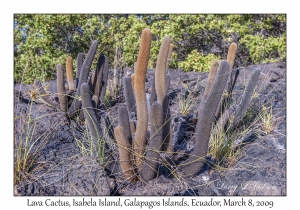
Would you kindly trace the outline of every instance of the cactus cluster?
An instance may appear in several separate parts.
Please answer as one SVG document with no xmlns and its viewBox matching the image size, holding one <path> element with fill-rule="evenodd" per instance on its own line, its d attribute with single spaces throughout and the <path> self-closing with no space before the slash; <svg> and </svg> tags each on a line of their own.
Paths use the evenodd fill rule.
<svg viewBox="0 0 300 210">
<path fill-rule="evenodd" d="M 169 36 L 165 36 L 162 41 L 161 47 L 159 52 L 157 64 L 151 90 L 150 103 L 147 100 L 145 86 L 147 69 L 150 51 L 152 35 L 150 29 L 144 29 L 141 36 L 141 42 L 138 57 L 135 68 L 135 72 L 129 77 L 125 77 L 123 81 L 125 97 L 127 107 L 119 107 L 119 114 L 122 110 L 123 115 L 119 116 L 117 129 L 115 129 L 115 135 L 119 146 L 124 147 L 123 139 L 126 133 L 131 135 L 132 139 L 132 143 L 127 146 L 126 151 L 131 151 L 132 155 L 123 155 L 124 151 L 120 155 L 120 162 L 127 162 L 131 161 L 130 168 L 122 168 L 125 177 L 131 181 L 135 181 L 139 179 L 145 181 L 149 181 L 157 176 L 158 165 L 161 151 L 165 151 L 167 147 L 163 144 L 169 139 L 170 125 L 170 112 L 168 106 L 168 100 L 167 95 L 170 82 L 170 77 L 167 73 L 168 63 L 170 60 L 171 51 L 173 47 Z M 148 113 L 147 104 L 150 104 L 150 119 L 148 119 Z M 132 115 L 136 117 L 136 124 L 130 119 Z M 132 173 L 127 173 L 134 170 L 135 178 L 132 177 Z M 131 159 L 121 159 L 123 156 Z M 124 124 L 125 120 L 130 126 Z M 118 134 L 122 131 L 123 135 Z M 119 150 L 123 150 L 121 147 Z"/>
<path fill-rule="evenodd" d="M 241 100 L 238 105 L 237 105 L 231 101 L 231 95 L 238 76 L 239 71 L 233 72 L 232 70 L 237 49 L 236 43 L 232 43 L 229 48 L 227 60 L 222 60 L 216 73 L 216 67 L 218 64 L 215 60 L 211 67 L 207 84 L 198 112 L 198 118 L 195 135 L 195 146 L 186 162 L 182 164 L 181 169 L 186 177 L 194 176 L 198 174 L 205 162 L 205 158 L 209 147 L 209 140 L 212 132 L 215 135 L 235 127 L 242 119 L 249 107 L 251 99 L 260 76 L 260 70 L 254 70 L 251 75 L 250 79 L 248 81 Z M 211 132 L 214 121 L 215 121 L 215 125 L 213 131 Z M 229 119 L 232 119 L 232 123 L 229 123 Z"/>
<path fill-rule="evenodd" d="M 47 95 L 40 81 L 35 81 L 34 86 L 38 90 L 41 100 L 45 103 L 55 108 L 59 108 L 61 111 L 66 112 L 71 117 L 77 115 L 80 109 L 81 109 L 82 103 L 80 100 L 81 96 L 81 85 L 84 83 L 89 83 L 89 90 L 92 94 L 94 108 L 98 108 L 100 104 L 104 102 L 104 98 L 105 94 L 108 76 L 108 60 L 106 56 L 102 55 L 99 56 L 97 66 L 92 75 L 97 75 L 93 77 L 91 75 L 89 78 L 90 69 L 97 50 L 98 43 L 97 40 L 93 41 L 85 59 L 83 53 L 79 53 L 77 57 L 76 72 L 76 79 L 73 78 L 73 64 L 72 57 L 68 56 L 66 60 L 66 69 L 67 85 L 65 85 L 65 79 L 63 65 L 58 63 L 56 67 L 57 71 L 57 94 L 59 101 L 59 105 Z"/>
<path fill-rule="evenodd" d="M 130 151 L 132 155 L 126 157 L 131 159 L 120 159 L 121 162 L 127 162 L 131 161 L 130 168 L 122 167 L 125 177 L 131 181 L 135 181 L 139 179 L 146 181 L 150 180 L 156 177 L 160 159 L 161 153 L 165 153 L 172 157 L 174 142 L 171 142 L 172 136 L 170 126 L 171 116 L 169 108 L 167 95 L 170 82 L 170 76 L 167 71 L 170 60 L 170 55 L 173 48 L 169 35 L 163 38 L 158 57 L 157 64 L 153 81 L 151 85 L 150 106 L 150 121 L 147 120 L 147 107 L 145 91 L 145 79 L 149 50 L 150 41 L 148 41 L 146 45 L 145 40 L 151 40 L 149 29 L 145 29 L 142 34 L 139 56 L 136 66 L 135 71 L 131 76 L 131 85 L 129 77 L 124 78 L 124 82 L 125 96 L 127 107 L 124 116 L 127 120 L 130 126 L 124 126 L 124 120 L 119 119 L 119 123 L 117 131 L 115 129 L 116 140 L 123 147 L 122 141 L 118 136 L 117 132 L 131 133 L 133 144 L 127 144 L 126 151 Z M 235 127 L 242 118 L 249 106 L 251 97 L 256 86 L 259 75 L 259 70 L 254 71 L 246 86 L 242 99 L 238 105 L 231 103 L 231 95 L 239 73 L 237 70 L 233 71 L 234 60 L 237 49 L 236 43 L 232 43 L 229 48 L 227 59 L 220 62 L 216 61 L 213 62 L 210 70 L 206 87 L 198 109 L 198 119 L 194 137 L 195 142 L 195 146 L 185 162 L 178 167 L 184 176 L 188 177 L 197 175 L 205 162 L 205 158 L 208 152 L 210 135 L 214 124 L 213 134 L 228 127 L 230 128 Z M 137 110 L 137 125 L 136 132 L 132 131 L 131 127 L 132 122 L 129 118 L 134 111 L 135 105 Z M 229 117 L 235 117 L 232 124 L 228 125 Z M 147 135 L 147 128 L 150 124 L 150 134 Z M 125 175 L 127 171 L 131 171 L 130 176 Z"/>
<path fill-rule="evenodd" d="M 108 64 L 108 60 L 106 56 L 102 55 L 99 56 L 97 65 L 91 76 L 89 76 L 91 67 L 97 50 L 98 42 L 94 40 L 85 58 L 83 53 L 79 53 L 77 57 L 76 73 L 76 77 L 74 81 L 73 74 L 72 57 L 67 57 L 66 62 L 66 73 L 68 85 L 65 85 L 65 79 L 63 65 L 59 64 L 56 65 L 57 73 L 57 93 L 59 104 L 58 104 L 47 95 L 40 81 L 35 81 L 34 85 L 39 92 L 40 98 L 43 102 L 52 107 L 60 110 L 66 113 L 69 117 L 73 118 L 79 115 L 79 119 L 84 118 L 87 123 L 89 133 L 93 142 L 99 141 L 102 135 L 102 129 L 100 125 L 100 121 L 99 115 L 96 114 L 96 110 L 104 103 L 104 99 L 109 71 Z M 100 153 L 104 153 L 101 149 Z M 98 154 L 101 156 L 104 154 Z"/>
<path fill-rule="evenodd" d="M 157 60 L 155 72 L 151 86 L 151 97 L 146 97 L 146 76 L 151 46 L 152 35 L 150 29 L 145 28 L 142 32 L 138 57 L 135 64 L 134 73 L 123 78 L 123 83 L 126 106 L 119 106 L 118 113 L 118 124 L 114 129 L 107 117 L 103 120 L 113 133 L 108 134 L 114 137 L 118 145 L 120 165 L 124 176 L 129 182 L 135 182 L 139 180 L 148 181 L 155 178 L 158 174 L 159 165 L 163 153 L 172 158 L 174 146 L 171 124 L 172 115 L 169 107 L 168 92 L 172 77 L 168 73 L 168 66 L 171 60 L 172 51 L 174 47 L 169 36 L 163 37 Z M 209 73 L 206 87 L 198 108 L 198 118 L 194 136 L 194 147 L 183 164 L 177 167 L 184 177 L 196 176 L 203 167 L 208 150 L 211 133 L 215 134 L 225 129 L 232 129 L 240 122 L 248 108 L 260 74 L 259 69 L 253 72 L 245 88 L 241 101 L 237 103 L 232 103 L 231 98 L 232 91 L 236 82 L 239 72 L 233 68 L 237 45 L 233 42 L 229 48 L 227 59 L 220 62 L 215 60 L 212 64 Z M 100 125 L 100 119 L 95 110 L 100 108 L 100 104 L 104 104 L 104 99 L 108 77 L 108 62 L 107 57 L 103 55 L 99 56 L 96 69 L 90 72 L 91 66 L 97 50 L 98 42 L 94 40 L 84 61 L 82 52 L 78 54 L 77 61 L 76 78 L 73 80 L 72 67 L 72 58 L 68 57 L 66 63 L 66 75 L 69 86 L 65 86 L 64 70 L 61 64 L 57 64 L 57 89 L 59 104 L 55 103 L 51 98 L 47 96 L 40 82 L 36 80 L 35 85 L 39 91 L 40 97 L 45 103 L 66 113 L 73 118 L 78 115 L 86 121 L 92 141 L 97 141 L 101 138 L 103 129 Z"/>
</svg>

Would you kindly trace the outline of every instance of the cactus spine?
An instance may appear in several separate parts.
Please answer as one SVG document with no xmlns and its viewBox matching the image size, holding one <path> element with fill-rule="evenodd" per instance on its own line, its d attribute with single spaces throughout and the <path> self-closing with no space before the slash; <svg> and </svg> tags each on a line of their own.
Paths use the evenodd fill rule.
<svg viewBox="0 0 300 210">
<path fill-rule="evenodd" d="M 191 153 L 190 156 L 184 166 L 182 167 L 186 176 L 195 176 L 200 170 L 205 162 L 204 159 L 207 153 L 210 134 L 214 118 L 214 115 L 217 109 L 220 102 L 221 97 L 227 82 L 229 74 L 230 65 L 227 61 L 223 60 L 220 64 L 214 83 L 205 104 L 204 108 L 202 112 L 198 112 L 198 120 L 196 130 L 196 143 L 194 149 Z"/>
<path fill-rule="evenodd" d="M 67 79 L 69 87 L 70 92 L 71 91 L 74 91 L 75 89 L 74 81 L 73 76 L 73 70 L 72 57 L 68 56 L 66 62 L 66 71 Z"/>
<path fill-rule="evenodd" d="M 58 96 L 60 104 L 60 109 L 64 112 L 68 111 L 67 110 L 67 104 L 68 106 L 66 92 L 65 88 L 64 73 L 63 68 L 61 64 L 59 64 L 56 66 L 57 72 L 57 88 Z"/>
<path fill-rule="evenodd" d="M 147 111 L 147 105 L 145 87 L 146 75 L 148 63 L 150 55 L 151 42 L 152 36 L 150 29 L 147 28 L 142 31 L 140 47 L 137 61 L 135 74 L 134 85 L 134 91 L 136 99 L 137 111 L 137 123 L 134 144 L 134 150 L 135 154 L 136 164 L 139 170 L 141 168 L 143 159 L 145 143 L 146 143 L 147 127 L 148 122 Z"/>
<path fill-rule="evenodd" d="M 161 148 L 163 140 L 162 137 L 162 128 L 163 122 L 162 118 L 163 114 L 163 109 L 161 105 L 157 102 L 154 102 L 151 107 L 151 111 L 150 116 L 151 120 L 150 137 L 149 143 L 146 154 L 146 159 L 145 157 L 144 163 L 140 172 L 140 175 L 143 180 L 148 181 L 156 177 L 157 175 L 159 159 L 160 155 L 159 151 Z"/>
</svg>

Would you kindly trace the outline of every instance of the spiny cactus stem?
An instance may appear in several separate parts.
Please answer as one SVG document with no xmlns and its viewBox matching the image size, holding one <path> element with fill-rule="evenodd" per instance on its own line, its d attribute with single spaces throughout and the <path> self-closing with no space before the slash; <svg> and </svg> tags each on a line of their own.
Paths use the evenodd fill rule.
<svg viewBox="0 0 300 210">
<path fill-rule="evenodd" d="M 88 84 L 86 83 L 82 83 L 81 88 L 82 109 L 83 109 L 85 119 L 86 119 L 88 126 L 89 133 L 90 133 L 92 138 L 92 142 L 95 142 L 95 144 L 100 141 L 101 141 L 101 137 L 102 131 L 101 127 L 93 107 L 92 102 L 92 98 L 90 93 Z M 104 155 L 102 154 L 98 155 L 101 157 Z M 102 149 L 101 152 L 103 152 Z"/>
<path fill-rule="evenodd" d="M 118 125 L 118 126 L 115 127 L 114 132 L 116 140 L 118 144 L 120 160 L 120 165 L 123 173 L 126 179 L 128 179 L 130 182 L 134 182 L 138 180 L 136 174 L 135 170 L 133 166 L 132 159 L 132 152 L 129 140 L 124 133 L 124 131 L 122 127 Z"/>
<path fill-rule="evenodd" d="M 142 165 L 144 153 L 144 149 L 146 141 L 147 129 L 148 122 L 147 115 L 147 105 L 145 87 L 146 75 L 148 63 L 150 55 L 151 42 L 152 36 L 150 29 L 147 28 L 142 31 L 140 47 L 137 62 L 135 74 L 134 85 L 134 91 L 136 99 L 137 107 L 137 124 L 134 144 L 135 158 L 138 169 L 140 169 Z"/>
<path fill-rule="evenodd" d="M 169 145 L 171 142 L 172 131 L 171 126 L 171 113 L 169 107 L 169 102 L 167 94 L 162 104 L 163 108 L 163 121 L 164 121 L 162 130 L 163 144 L 162 150 L 165 151 L 166 151 L 169 146 Z M 171 79 L 170 75 L 168 73 L 166 76 L 166 82 L 165 86 L 166 90 L 168 90 L 170 85 Z"/>
<path fill-rule="evenodd" d="M 235 57 L 237 50 L 237 44 L 233 42 L 233 43 L 230 44 L 227 56 L 227 60 L 230 64 L 230 71 L 232 70 L 234 63 Z"/>
<path fill-rule="evenodd" d="M 131 133 L 130 124 L 127 108 L 124 106 L 120 106 L 118 110 L 118 124 L 122 127 L 123 131 L 124 134 L 129 141 L 130 145 L 132 144 L 132 138 Z"/>
<path fill-rule="evenodd" d="M 58 96 L 60 103 L 60 109 L 64 112 L 66 112 L 68 107 L 67 97 L 66 94 L 64 78 L 64 73 L 63 68 L 61 64 L 58 64 L 56 68 L 57 70 L 57 88 Z"/>
<path fill-rule="evenodd" d="M 167 91 L 165 86 L 166 82 L 166 74 L 167 62 L 168 54 L 170 43 L 170 38 L 169 36 L 165 36 L 162 41 L 158 57 L 157 62 L 155 73 L 155 86 L 157 97 L 157 101 L 162 105 L 165 98 L 167 94 Z"/>
<path fill-rule="evenodd" d="M 227 82 L 229 74 L 230 65 L 227 60 L 223 60 L 220 64 L 214 83 L 208 97 L 203 110 L 201 113 L 198 113 L 198 119 L 195 136 L 196 142 L 194 149 L 191 154 L 183 168 L 186 176 L 195 176 L 199 172 L 203 165 L 205 161 L 204 161 L 208 150 L 208 146 L 210 135 L 215 113 L 221 98 L 223 92 Z"/>
<path fill-rule="evenodd" d="M 230 66 L 230 70 L 231 74 L 228 82 L 224 92 L 225 93 L 222 97 L 221 102 L 219 105 L 215 115 L 217 119 L 220 113 L 221 115 L 223 111 L 224 110 L 228 108 L 229 108 L 230 102 L 232 96 L 231 96 L 233 88 L 234 88 L 235 82 L 234 80 L 237 78 L 239 71 L 235 72 L 238 74 L 233 75 L 232 69 L 233 69 L 234 62 L 237 49 L 237 44 L 233 42 L 233 43 L 230 44 L 227 56 L 227 61 L 229 62 Z"/>
<path fill-rule="evenodd" d="M 157 98 L 155 86 L 155 75 L 154 73 L 151 86 L 151 90 L 150 99 L 149 98 L 150 102 L 150 107 L 156 99 Z"/>
<path fill-rule="evenodd" d="M 215 59 L 212 63 L 209 73 L 208 78 L 207 84 L 202 98 L 200 103 L 199 110 L 201 113 L 203 109 L 207 98 L 210 92 L 213 85 L 213 84 L 216 74 L 219 64 L 220 63 L 216 60 Z"/>
<path fill-rule="evenodd" d="M 95 82 L 96 78 L 95 68 L 90 74 L 90 76 L 88 78 L 88 82 L 90 89 L 91 93 L 94 94 L 94 88 L 96 81 Z"/>
<path fill-rule="evenodd" d="M 256 87 L 259 80 L 260 75 L 260 71 L 259 69 L 255 69 L 251 74 L 246 86 L 241 100 L 235 113 L 234 114 L 235 118 L 233 123 L 231 124 L 229 129 L 230 129 L 236 126 L 244 116 L 250 104 L 252 97 L 253 94 L 255 90 L 255 86 Z"/>
<path fill-rule="evenodd" d="M 92 104 L 95 110 L 99 109 L 98 108 L 99 102 L 99 97 L 97 95 L 93 95 L 92 100 Z"/>
<path fill-rule="evenodd" d="M 158 166 L 160 154 L 160 150 L 162 145 L 162 138 L 163 110 L 162 106 L 157 102 L 154 102 L 151 107 L 151 122 L 150 137 L 149 144 L 147 148 L 146 156 L 141 170 L 140 173 L 141 178 L 145 181 L 149 181 L 157 176 Z"/>
<path fill-rule="evenodd" d="M 72 57 L 68 56 L 67 58 L 66 65 L 66 71 L 67 79 L 69 87 L 70 92 L 71 91 L 74 91 L 75 89 L 74 81 L 73 76 L 73 68 Z"/>
<path fill-rule="evenodd" d="M 108 59 L 107 57 L 103 55 L 102 59 L 103 64 L 102 73 L 102 80 L 100 86 L 100 102 L 103 104 L 105 101 L 106 90 L 108 77 L 109 75 L 109 68 Z"/>
<path fill-rule="evenodd" d="M 79 79 L 80 75 L 81 67 L 82 69 L 84 55 L 83 53 L 79 53 L 77 57 L 76 66 L 76 76 L 77 80 Z M 77 81 L 76 88 L 78 87 L 78 83 Z"/>
<path fill-rule="evenodd" d="M 133 112 L 136 113 L 136 105 L 135 98 L 133 92 L 133 90 L 131 84 L 131 80 L 129 76 L 125 76 L 123 79 L 124 93 L 127 106 L 128 111 L 129 113 Z"/>
<path fill-rule="evenodd" d="M 132 88 L 134 91 L 134 81 L 135 73 L 134 73 L 132 74 L 131 75 L 131 82 Z"/>
<path fill-rule="evenodd" d="M 96 68 L 92 75 L 91 80 L 90 78 L 91 84 L 91 92 L 95 95 L 97 95 L 100 99 L 102 103 L 104 99 L 104 95 L 102 100 L 101 95 L 101 93 L 106 90 L 105 88 L 106 86 L 108 74 L 108 64 L 107 57 L 103 55 L 100 55 L 98 59 L 97 67 Z"/>
<path fill-rule="evenodd" d="M 171 60 L 171 59 L 174 46 L 171 42 L 170 44 L 168 54 L 167 64 L 166 73 L 167 75 L 168 71 L 169 64 Z"/>
</svg>

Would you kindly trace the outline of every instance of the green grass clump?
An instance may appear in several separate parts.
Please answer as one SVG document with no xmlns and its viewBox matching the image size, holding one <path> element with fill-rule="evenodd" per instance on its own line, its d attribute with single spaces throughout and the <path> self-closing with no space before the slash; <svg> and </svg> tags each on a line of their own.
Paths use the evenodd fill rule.
<svg viewBox="0 0 300 210">
<path fill-rule="evenodd" d="M 38 161 L 39 153 L 45 146 L 49 139 L 49 134 L 45 133 L 38 136 L 36 135 L 37 131 L 37 121 L 44 117 L 40 116 L 37 118 L 32 118 L 32 108 L 33 102 L 30 102 L 28 109 L 28 113 L 20 115 L 15 116 L 14 120 L 15 126 L 15 132 L 14 139 L 14 186 L 22 182 L 31 181 L 33 173 L 39 169 L 47 164 L 46 162 L 42 162 Z"/>
</svg>

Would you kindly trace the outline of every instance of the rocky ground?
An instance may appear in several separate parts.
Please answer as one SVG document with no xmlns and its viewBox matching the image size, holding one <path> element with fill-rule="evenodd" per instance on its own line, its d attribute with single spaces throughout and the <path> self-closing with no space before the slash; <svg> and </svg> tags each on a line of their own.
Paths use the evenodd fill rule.
<svg viewBox="0 0 300 210">
<path fill-rule="evenodd" d="M 15 101 L 14 114 L 15 130 L 14 137 L 15 145 L 30 142 L 33 146 L 29 157 L 33 162 L 28 171 L 23 175 L 24 179 L 15 186 L 15 195 L 100 195 L 104 196 L 117 195 L 209 195 L 286 195 L 286 64 L 283 62 L 270 64 L 254 65 L 234 70 L 240 72 L 234 91 L 233 99 L 238 101 L 252 70 L 259 68 L 262 73 L 260 79 L 256 105 L 263 106 L 271 108 L 269 113 L 272 118 L 271 123 L 272 128 L 267 133 L 262 122 L 257 119 L 258 112 L 254 113 L 253 121 L 248 132 L 236 139 L 236 152 L 235 160 L 230 162 L 223 161 L 222 165 L 216 166 L 214 158 L 207 156 L 207 162 L 197 176 L 188 179 L 181 176 L 175 164 L 170 171 L 165 164 L 166 155 L 162 153 L 158 177 L 148 182 L 129 183 L 123 176 L 119 166 L 117 146 L 109 130 L 117 124 L 116 119 L 117 107 L 125 103 L 123 97 L 118 97 L 111 106 L 102 107 L 98 112 L 101 117 L 101 123 L 105 131 L 105 139 L 109 148 L 106 152 L 104 165 L 99 164 L 99 157 L 91 153 L 87 130 L 85 124 L 69 118 L 63 113 L 35 100 L 31 85 L 15 84 Z M 171 77 L 171 84 L 169 90 L 169 103 L 173 118 L 173 132 L 176 136 L 177 147 L 178 151 L 187 153 L 193 146 L 192 138 L 197 114 L 197 108 L 206 85 L 208 73 L 186 72 L 170 69 L 169 73 Z M 193 107 L 184 114 L 180 102 L 183 96 L 192 98 L 194 102 L 189 105 Z M 148 70 L 146 88 L 150 94 L 154 70 Z M 49 81 L 47 92 L 56 93 L 56 81 Z M 23 97 L 18 96 L 21 89 Z M 183 157 L 174 156 L 179 160 Z M 130 73 L 132 69 L 125 69 Z M 55 94 L 51 95 L 55 101 Z"/>
</svg>

